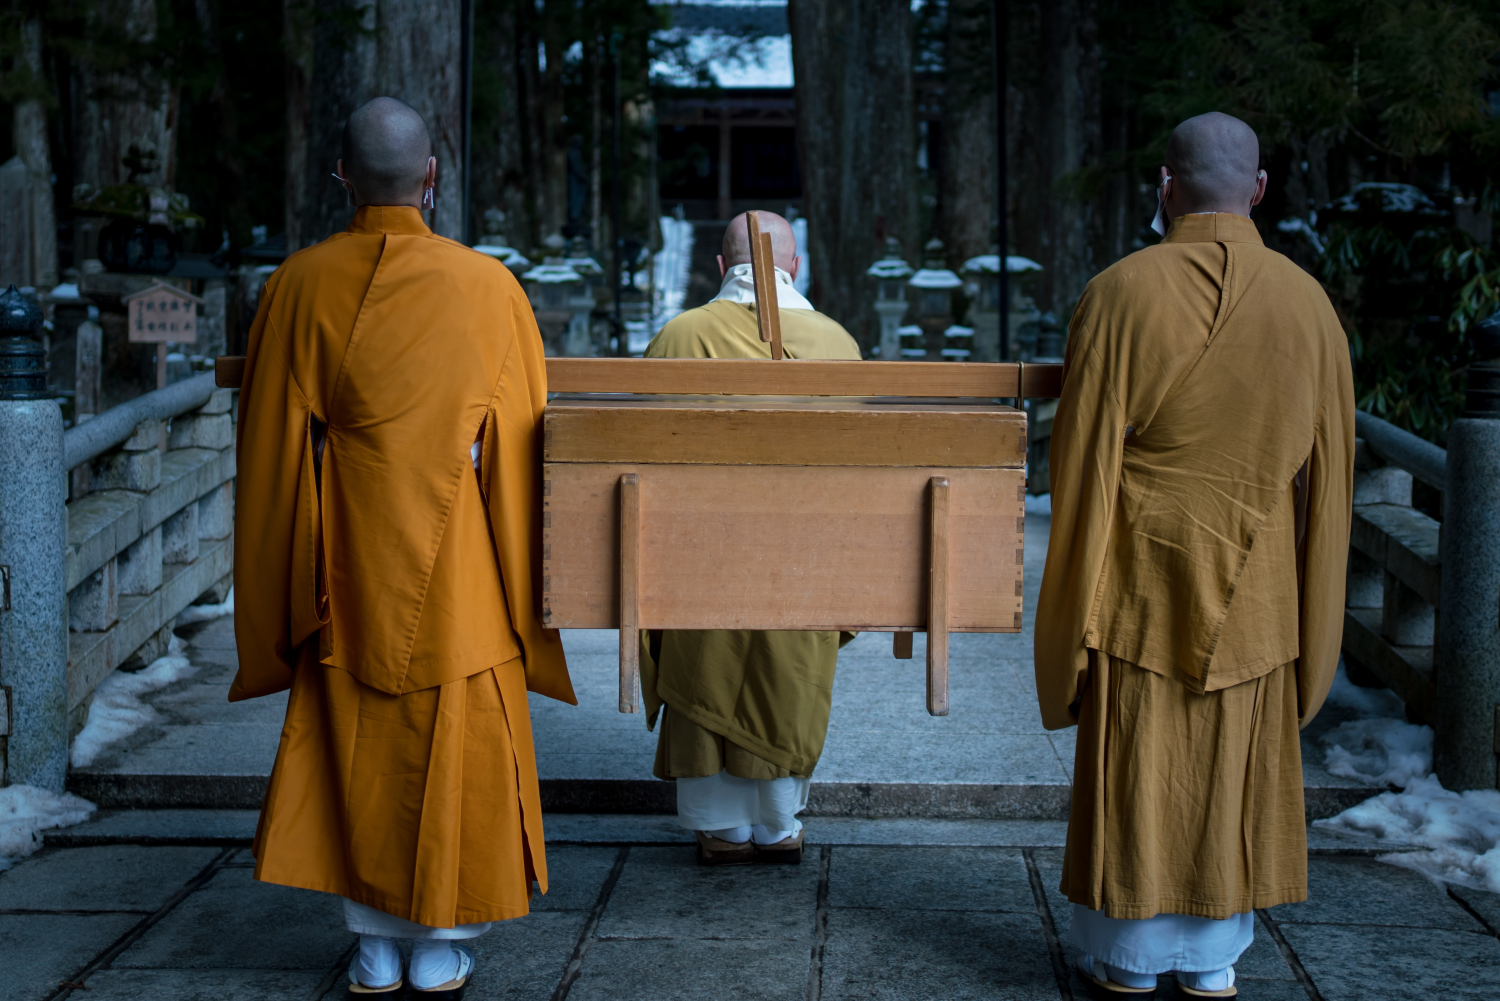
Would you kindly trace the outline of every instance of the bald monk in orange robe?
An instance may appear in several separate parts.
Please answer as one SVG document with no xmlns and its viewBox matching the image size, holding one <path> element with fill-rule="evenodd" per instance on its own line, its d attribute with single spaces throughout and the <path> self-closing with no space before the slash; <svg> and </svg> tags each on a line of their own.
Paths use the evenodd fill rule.
<svg viewBox="0 0 1500 1001">
<path fill-rule="evenodd" d="M 348 230 L 291 256 L 268 280 L 249 339 L 239 419 L 235 623 L 240 665 L 231 702 L 291 689 L 286 720 L 253 848 L 258 880 L 338 894 L 362 945 L 350 969 L 350 994 L 398 994 L 408 979 L 416 997 L 455 998 L 473 973 L 473 953 L 452 943 L 487 931 L 490 922 L 527 915 L 533 879 L 546 891 L 547 871 L 527 691 L 576 704 L 558 633 L 541 627 L 538 611 L 541 509 L 539 423 L 547 395 L 543 348 L 528 302 L 504 266 L 428 230 L 419 208 L 436 180 L 428 132 L 420 116 L 400 102 L 380 97 L 350 115 L 339 172 L 359 208 Z M 413 939 L 410 974 L 403 979 L 399 938 Z"/>
</svg>

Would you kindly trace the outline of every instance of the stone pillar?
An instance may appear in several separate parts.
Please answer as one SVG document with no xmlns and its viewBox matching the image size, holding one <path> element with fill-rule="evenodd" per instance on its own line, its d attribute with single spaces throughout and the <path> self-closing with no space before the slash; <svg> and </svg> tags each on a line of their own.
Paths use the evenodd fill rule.
<svg viewBox="0 0 1500 1001">
<path fill-rule="evenodd" d="M 0 400 L 0 564 L 9 568 L 9 608 L 0 612 L 0 682 L 11 690 L 12 731 L 8 740 L 6 780 L 62 792 L 65 786 L 68 757 L 67 706 L 67 603 L 65 587 L 65 472 L 63 468 L 63 421 L 59 406 L 53 400 Z"/>
<path fill-rule="evenodd" d="M 1500 383 L 1500 362 L 1483 362 L 1470 367 L 1467 410 L 1449 429 L 1442 549 L 1441 599 L 1434 673 L 1436 686 L 1434 769 L 1445 787 L 1456 790 L 1496 788 L 1496 707 L 1500 705 L 1500 489 L 1500 396 L 1493 391 Z"/>
<path fill-rule="evenodd" d="M 907 302 L 903 299 L 894 301 L 877 301 L 874 306 L 880 321 L 880 357 L 882 361 L 903 361 L 901 348 L 900 335 L 901 320 L 909 308 Z"/>
</svg>

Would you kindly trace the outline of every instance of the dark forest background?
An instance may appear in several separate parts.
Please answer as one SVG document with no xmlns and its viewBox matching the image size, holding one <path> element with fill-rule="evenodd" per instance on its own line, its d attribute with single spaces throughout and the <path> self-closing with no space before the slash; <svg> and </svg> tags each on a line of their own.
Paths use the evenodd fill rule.
<svg viewBox="0 0 1500 1001">
<path fill-rule="evenodd" d="M 1281 2 L 1018 0 L 1003 4 L 1008 26 L 1009 248 L 1044 265 L 1031 291 L 1038 307 L 1064 321 L 1086 281 L 1105 266 L 1155 239 L 1146 226 L 1154 206 L 1152 182 L 1171 126 L 1188 115 L 1216 109 L 1243 117 L 1258 130 L 1272 191 L 1254 215 L 1265 239 L 1321 279 L 1349 330 L 1362 406 L 1438 441 L 1460 402 L 1469 326 L 1500 302 L 1500 263 L 1492 246 L 1492 217 L 1500 197 L 1500 3 L 1325 0 Z M 447 162 L 458 162 L 453 110 L 460 85 L 455 3 L 359 0 L 8 0 L 0 22 L 0 160 L 22 151 L 34 108 L 44 112 L 61 269 L 75 265 L 75 190 L 136 179 L 182 192 L 201 221 L 188 248 L 234 260 L 263 227 L 296 249 L 341 226 L 347 211 L 329 173 L 342 116 L 368 92 L 422 92 Z M 790 0 L 801 166 L 819 306 L 863 331 L 871 292 L 863 273 L 892 234 L 914 264 L 929 237 L 942 238 L 950 266 L 989 250 L 995 238 L 995 100 L 991 1 Z M 477 238 L 488 229 L 529 254 L 568 223 L 570 175 L 586 187 L 586 220 L 596 245 L 606 246 L 616 63 L 620 90 L 622 236 L 652 246 L 657 211 L 654 109 L 671 96 L 648 76 L 653 56 L 708 78 L 656 32 L 672 25 L 673 7 L 639 0 L 473 0 L 471 214 L 463 220 L 449 198 L 438 229 Z M 160 148 L 128 170 L 131 137 L 148 132 Z"/>
</svg>

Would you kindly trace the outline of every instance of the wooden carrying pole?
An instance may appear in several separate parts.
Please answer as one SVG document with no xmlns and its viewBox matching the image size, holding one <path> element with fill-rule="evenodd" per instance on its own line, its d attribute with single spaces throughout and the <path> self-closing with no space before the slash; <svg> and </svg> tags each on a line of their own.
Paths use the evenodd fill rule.
<svg viewBox="0 0 1500 1001">
<path fill-rule="evenodd" d="M 753 285 L 755 294 L 760 341 L 770 343 L 773 360 L 783 360 L 783 355 L 773 254 L 770 234 L 761 232 L 757 211 L 746 212 L 751 257 Z"/>
<path fill-rule="evenodd" d="M 884 362 L 876 366 L 859 361 L 800 361 L 771 370 L 764 359 L 547 358 L 546 363 L 549 393 L 693 394 L 958 398 L 1055 398 L 1060 395 L 1062 365 L 1051 364 L 907 362 Z M 222 356 L 216 359 L 216 385 L 225 388 L 241 388 L 245 366 L 245 356 Z"/>
</svg>

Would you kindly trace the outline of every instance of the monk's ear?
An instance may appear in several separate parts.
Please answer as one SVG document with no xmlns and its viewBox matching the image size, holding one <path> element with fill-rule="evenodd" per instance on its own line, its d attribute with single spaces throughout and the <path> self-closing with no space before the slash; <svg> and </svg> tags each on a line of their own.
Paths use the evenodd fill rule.
<svg viewBox="0 0 1500 1001">
<path fill-rule="evenodd" d="M 1262 200 L 1265 194 L 1268 183 L 1268 176 L 1266 171 L 1262 169 L 1257 171 L 1257 180 L 1256 189 L 1250 203 L 1251 207 L 1258 205 Z"/>
</svg>

